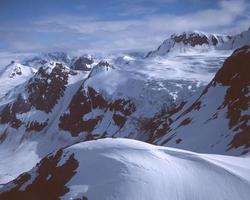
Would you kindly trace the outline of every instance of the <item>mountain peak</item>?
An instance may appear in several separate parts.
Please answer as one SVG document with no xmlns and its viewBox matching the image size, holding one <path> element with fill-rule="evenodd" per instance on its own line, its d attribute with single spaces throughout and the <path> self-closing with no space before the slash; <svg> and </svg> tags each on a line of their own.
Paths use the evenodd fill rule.
<svg viewBox="0 0 250 200">
<path fill-rule="evenodd" d="M 222 43 L 223 43 L 229 39 L 229 36 L 221 35 L 217 34 L 207 33 L 200 31 L 194 30 L 196 31 L 190 31 L 184 32 L 180 34 L 177 33 L 173 34 L 167 39 L 155 50 L 148 53 L 146 57 L 150 57 L 155 55 L 162 56 L 166 55 L 170 52 L 184 52 L 195 49 L 196 50 L 202 51 L 207 50 L 211 48 L 214 48 Z"/>
</svg>

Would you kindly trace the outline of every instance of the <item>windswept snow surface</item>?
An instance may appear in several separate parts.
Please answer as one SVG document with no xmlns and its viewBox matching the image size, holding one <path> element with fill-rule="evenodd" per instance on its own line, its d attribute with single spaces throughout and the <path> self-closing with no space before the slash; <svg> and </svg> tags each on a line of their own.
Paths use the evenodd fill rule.
<svg viewBox="0 0 250 200">
<path fill-rule="evenodd" d="M 64 194 L 57 196 L 64 200 L 72 199 L 107 200 L 126 200 L 130 199 L 157 200 L 169 199 L 174 200 L 194 199 L 201 200 L 213 200 L 217 199 L 238 200 L 248 200 L 250 195 L 250 158 L 244 158 L 225 156 L 193 153 L 188 151 L 156 146 L 129 139 L 102 139 L 98 140 L 80 143 L 64 149 L 59 159 L 57 154 L 57 168 L 46 168 L 46 173 L 53 175 L 44 176 L 38 173 L 45 172 L 43 167 L 48 165 L 53 159 L 53 154 L 50 160 L 45 160 L 30 171 L 28 175 L 29 179 L 25 181 L 18 181 L 9 183 L 0 190 L 0 198 L 5 199 L 9 197 L 8 195 L 23 195 L 29 200 L 32 194 L 38 195 L 39 192 L 33 193 L 38 189 L 39 183 L 45 183 L 44 188 L 40 188 L 44 197 L 50 194 L 55 195 L 54 191 L 50 191 L 47 186 L 45 179 L 47 180 L 47 184 L 53 186 L 60 178 L 56 178 L 57 170 L 64 174 L 65 166 L 72 166 L 72 175 L 69 177 L 69 181 L 63 185 L 70 190 L 64 190 Z M 22 193 L 15 192 L 14 188 L 18 188 L 24 192 Z M 67 174 L 71 174 L 71 172 L 68 167 Z"/>
</svg>

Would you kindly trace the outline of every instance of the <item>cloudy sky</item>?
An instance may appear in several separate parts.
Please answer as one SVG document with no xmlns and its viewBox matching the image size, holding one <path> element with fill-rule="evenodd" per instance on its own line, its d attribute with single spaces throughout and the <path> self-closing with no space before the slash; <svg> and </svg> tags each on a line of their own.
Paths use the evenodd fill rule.
<svg viewBox="0 0 250 200">
<path fill-rule="evenodd" d="M 22 53 L 52 51 L 56 51 L 61 50 L 69 52 L 102 52 L 132 50 L 143 50 L 154 49 L 165 39 L 171 34 L 175 32 L 182 32 L 188 30 L 199 30 L 211 32 L 226 33 L 233 34 L 247 29 L 250 25 L 250 0 L 211 0 L 207 1 L 203 0 L 0 0 L 0 54 L 4 54 L 8 52 L 17 53 Z"/>
</svg>

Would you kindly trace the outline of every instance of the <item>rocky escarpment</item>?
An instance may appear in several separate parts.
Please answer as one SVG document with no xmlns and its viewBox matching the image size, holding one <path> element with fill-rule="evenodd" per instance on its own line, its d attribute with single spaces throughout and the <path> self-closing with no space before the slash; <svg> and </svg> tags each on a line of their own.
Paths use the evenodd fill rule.
<svg viewBox="0 0 250 200">
<path fill-rule="evenodd" d="M 56 63 L 55 66 L 41 67 L 37 72 L 34 77 L 30 79 L 25 87 L 24 92 L 19 94 L 16 100 L 13 101 L 2 107 L 0 114 L 0 124 L 9 124 L 13 128 L 19 128 L 22 124 L 26 126 L 26 131 L 36 130 L 37 131 L 41 131 L 47 124 L 47 119 L 45 118 L 43 122 L 39 122 L 34 119 L 23 119 L 22 115 L 29 112 L 33 109 L 34 110 L 41 111 L 46 113 L 50 113 L 58 102 L 58 101 L 64 94 L 68 80 L 69 75 L 74 75 L 74 72 L 68 69 L 61 64 Z"/>
<path fill-rule="evenodd" d="M 94 89 L 90 87 L 86 88 L 81 87 L 74 96 L 69 106 L 68 111 L 60 117 L 60 121 L 59 126 L 62 129 L 70 132 L 72 136 L 78 136 L 80 132 L 92 133 L 95 129 L 99 129 L 99 131 L 95 133 L 100 136 L 110 135 L 109 128 L 113 127 L 117 131 L 123 127 L 126 122 L 127 118 L 135 111 L 135 107 L 132 101 L 123 99 L 119 99 L 112 101 L 106 99 L 99 93 Z M 88 135 L 91 137 L 94 135 Z"/>
<path fill-rule="evenodd" d="M 249 123 L 250 119 L 250 113 L 249 109 L 250 103 L 250 79 L 249 75 L 250 71 L 250 46 L 245 46 L 241 48 L 234 51 L 233 55 L 226 60 L 222 68 L 219 70 L 214 79 L 214 84 L 221 84 L 224 86 L 228 87 L 224 100 L 219 109 L 227 108 L 227 117 L 229 120 L 229 128 L 235 132 L 235 135 L 233 139 L 229 144 L 229 148 L 236 148 L 240 146 L 250 147 L 250 127 Z"/>
</svg>

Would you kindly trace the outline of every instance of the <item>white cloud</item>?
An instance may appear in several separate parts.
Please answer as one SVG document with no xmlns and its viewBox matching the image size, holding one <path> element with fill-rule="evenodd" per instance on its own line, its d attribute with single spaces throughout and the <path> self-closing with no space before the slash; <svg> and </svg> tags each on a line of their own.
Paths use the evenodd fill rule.
<svg viewBox="0 0 250 200">
<path fill-rule="evenodd" d="M 21 31 L 56 32 L 65 34 L 71 39 L 58 43 L 55 37 L 55 43 L 50 44 L 49 49 L 60 48 L 71 50 L 75 50 L 81 48 L 86 49 L 86 51 L 92 50 L 99 51 L 119 50 L 124 49 L 149 49 L 154 48 L 168 36 L 174 32 L 180 32 L 188 30 L 201 30 L 213 32 L 234 32 L 232 33 L 239 32 L 249 27 L 249 20 L 250 18 L 247 13 L 247 6 L 250 6 L 243 0 L 222 0 L 224 1 L 219 1 L 217 9 L 213 9 L 201 10 L 197 12 L 181 15 L 152 15 L 139 19 L 124 20 L 104 21 L 97 18 L 83 18 L 76 16 L 59 16 L 49 17 L 32 22 L 29 26 L 15 27 L 16 29 L 20 28 Z M 29 43 L 29 39 L 25 38 L 25 41 L 19 42 L 14 40 L 13 45 L 22 52 L 23 43 L 25 42 Z M 39 50 L 39 43 L 34 46 Z M 161 2 L 165 0 L 157 0 Z M 40 48 L 44 50 L 47 46 L 43 48 Z"/>
</svg>

